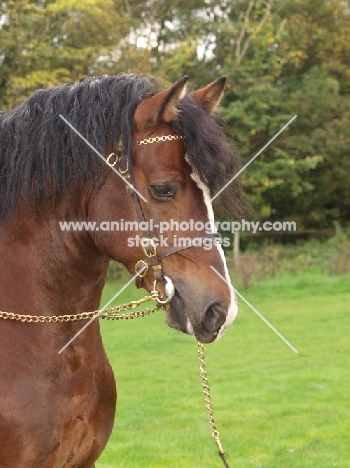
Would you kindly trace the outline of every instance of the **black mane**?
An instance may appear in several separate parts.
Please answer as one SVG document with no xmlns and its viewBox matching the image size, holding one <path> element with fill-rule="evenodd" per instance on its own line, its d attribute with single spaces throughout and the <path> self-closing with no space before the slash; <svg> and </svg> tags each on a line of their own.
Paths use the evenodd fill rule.
<svg viewBox="0 0 350 468">
<path fill-rule="evenodd" d="M 54 203 L 64 196 L 78 190 L 82 190 L 86 184 L 100 181 L 104 175 L 105 164 L 67 125 L 59 116 L 61 114 L 104 156 L 108 140 L 115 148 L 122 135 L 123 154 L 130 156 L 132 150 L 133 116 L 137 105 L 146 98 L 154 94 L 153 87 L 154 80 L 142 75 L 118 75 L 86 78 L 75 84 L 69 84 L 37 91 L 17 108 L 0 115 L 0 221 L 13 212 L 21 198 L 34 207 L 49 198 Z M 238 160 L 230 146 L 225 141 L 221 127 L 216 120 L 208 115 L 192 96 L 187 95 L 180 102 L 180 116 L 178 121 L 172 123 L 172 128 L 186 138 L 188 155 L 191 163 L 212 194 L 224 185 L 238 168 Z M 226 205 L 231 205 L 231 211 L 239 216 L 245 208 L 242 194 L 236 181 L 225 191 Z"/>
<path fill-rule="evenodd" d="M 202 181 L 209 189 L 211 196 L 221 189 L 240 169 L 240 161 L 233 142 L 228 142 L 225 133 L 225 124 L 217 114 L 211 115 L 204 109 L 189 92 L 179 103 L 180 116 L 179 120 L 169 124 L 175 132 L 185 137 L 187 154 L 191 165 L 196 171 Z M 236 178 L 222 193 L 217 200 L 216 207 L 222 215 L 233 215 L 240 218 L 248 215 L 249 209 L 240 185 Z"/>
</svg>

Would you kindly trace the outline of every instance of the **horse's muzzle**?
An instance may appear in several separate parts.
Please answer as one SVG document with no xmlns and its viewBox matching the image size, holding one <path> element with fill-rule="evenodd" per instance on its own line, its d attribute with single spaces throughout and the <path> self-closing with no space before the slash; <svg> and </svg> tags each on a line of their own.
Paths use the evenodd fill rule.
<svg viewBox="0 0 350 468">
<path fill-rule="evenodd" d="M 208 334 L 212 334 L 216 336 L 225 322 L 227 314 L 227 308 L 219 303 L 213 303 L 207 308 L 205 312 L 202 320 L 200 324 L 202 329 Z"/>
</svg>

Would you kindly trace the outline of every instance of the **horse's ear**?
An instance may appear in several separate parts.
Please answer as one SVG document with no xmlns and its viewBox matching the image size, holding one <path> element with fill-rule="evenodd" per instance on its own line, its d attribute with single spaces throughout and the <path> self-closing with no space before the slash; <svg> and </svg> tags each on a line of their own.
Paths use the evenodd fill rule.
<svg viewBox="0 0 350 468">
<path fill-rule="evenodd" d="M 186 83 L 188 79 L 188 76 L 183 76 L 173 87 L 160 91 L 150 98 L 144 101 L 137 107 L 134 118 L 136 125 L 145 126 L 156 126 L 162 123 L 167 123 L 177 119 L 178 113 L 177 102 L 185 95 L 186 89 Z"/>
<path fill-rule="evenodd" d="M 213 112 L 222 99 L 226 81 L 228 77 L 222 76 L 216 80 L 205 87 L 193 92 L 193 95 L 199 102 L 209 113 Z"/>
<path fill-rule="evenodd" d="M 169 90 L 162 91 L 161 93 L 164 93 L 164 99 L 159 109 L 156 121 L 158 124 L 163 122 L 167 123 L 176 119 L 178 115 L 178 111 L 177 104 L 180 99 L 183 98 L 186 92 L 186 83 L 188 79 L 188 76 L 184 76 Z"/>
</svg>

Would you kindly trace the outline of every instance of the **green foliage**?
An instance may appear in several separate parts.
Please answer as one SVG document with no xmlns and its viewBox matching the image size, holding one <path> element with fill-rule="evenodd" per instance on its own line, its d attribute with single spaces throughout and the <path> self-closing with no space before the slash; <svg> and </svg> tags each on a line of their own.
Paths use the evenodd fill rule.
<svg viewBox="0 0 350 468">
<path fill-rule="evenodd" d="M 53 1 L 11 0 L 2 2 L 2 24 L 0 30 L 1 57 L 0 80 L 0 106 L 5 109 L 16 105 L 39 88 L 67 82 L 75 81 L 92 72 L 96 63 L 106 50 L 117 43 L 125 32 L 123 28 L 123 6 L 115 0 L 59 0 Z M 119 28 L 115 27 L 114 21 L 117 15 L 120 17 Z"/>
<path fill-rule="evenodd" d="M 339 223 L 335 223 L 336 230 L 336 234 L 330 239 L 328 241 L 325 247 L 325 256 L 327 256 L 327 262 L 325 262 L 324 269 L 328 271 L 330 275 L 334 275 L 339 274 L 346 273 L 350 272 L 350 235 L 346 231 L 342 229 Z"/>
<path fill-rule="evenodd" d="M 298 221 L 299 227 L 330 227 L 335 220 L 350 221 L 350 186 L 349 182 L 350 144 L 348 128 L 350 116 L 350 96 L 348 92 L 348 71 L 344 65 L 350 53 L 350 44 L 346 39 L 350 18 L 344 3 L 333 0 L 331 6 L 319 1 L 285 3 L 262 34 L 258 36 L 237 71 L 234 84 L 224 103 L 224 115 L 233 129 L 233 134 L 242 144 L 242 153 L 245 159 L 249 159 L 297 113 L 297 119 L 259 157 L 244 175 L 243 181 L 254 207 L 261 218 L 280 219 L 292 218 Z M 335 38 L 337 33 L 335 54 L 326 54 L 324 50 Z M 227 72 L 232 65 L 229 58 Z"/>
<path fill-rule="evenodd" d="M 327 273 L 331 276 L 350 273 L 350 235 L 336 223 L 336 233 L 326 241 L 322 242 L 315 240 L 304 242 L 299 242 L 296 244 L 282 245 L 278 243 L 269 245 L 266 242 L 263 247 L 259 249 L 255 249 L 249 248 L 244 252 L 240 254 L 239 265 L 232 264 L 231 271 L 234 283 L 239 287 L 243 287 L 247 289 L 260 282 L 272 277 L 286 273 L 296 273 L 301 271 L 310 270 L 317 272 Z"/>
<path fill-rule="evenodd" d="M 297 118 L 258 158 L 240 177 L 259 219 L 295 219 L 301 229 L 330 227 L 338 219 L 343 225 L 350 222 L 350 133 L 350 74 L 349 70 L 350 44 L 348 37 L 350 26 L 349 2 L 338 0 L 270 0 L 242 0 L 238 2 L 195 0 L 190 4 L 184 0 L 149 1 L 142 4 L 133 0 L 8 0 L 1 3 L 0 43 L 0 110 L 14 106 L 38 88 L 80 79 L 87 74 L 130 72 L 155 74 L 165 86 L 187 73 L 192 87 L 205 85 L 224 73 L 229 77 L 226 95 L 222 105 L 222 113 L 228 124 L 231 135 L 237 142 L 244 161 L 250 160 L 296 113 Z"/>
</svg>

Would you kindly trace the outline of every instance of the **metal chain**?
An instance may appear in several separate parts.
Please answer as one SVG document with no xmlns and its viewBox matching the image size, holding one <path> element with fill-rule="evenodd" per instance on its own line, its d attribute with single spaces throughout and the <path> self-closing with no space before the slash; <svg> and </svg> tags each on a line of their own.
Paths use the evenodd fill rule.
<svg viewBox="0 0 350 468">
<path fill-rule="evenodd" d="M 122 314 L 120 312 L 134 309 L 145 302 L 151 301 L 155 301 L 160 294 L 156 291 L 152 291 L 150 295 L 144 297 L 139 300 L 133 301 L 100 311 L 99 310 L 74 314 L 58 316 L 40 316 L 26 315 L 9 312 L 0 311 L 0 318 L 5 319 L 14 320 L 22 322 L 35 323 L 55 323 L 70 322 L 90 319 L 96 316 L 100 316 L 103 319 L 111 320 L 132 319 L 146 316 L 165 307 L 158 303 L 155 307 L 144 309 L 140 311 L 130 312 Z"/>
<path fill-rule="evenodd" d="M 148 138 L 140 141 L 135 142 L 136 145 L 144 145 L 162 141 L 173 140 L 183 139 L 183 136 L 179 135 L 169 135 L 165 136 L 160 136 Z"/>
<path fill-rule="evenodd" d="M 150 295 L 146 296 L 141 299 L 100 311 L 99 310 L 68 315 L 56 316 L 38 316 L 26 315 L 0 311 L 0 318 L 23 322 L 36 323 L 69 322 L 89 319 L 98 316 L 104 319 L 111 320 L 132 319 L 147 316 L 156 311 L 161 309 L 165 310 L 165 306 L 159 303 L 155 307 L 143 309 L 142 311 L 128 312 L 122 315 L 120 312 L 134 309 L 145 302 L 151 301 L 155 301 L 160 294 L 156 291 L 152 291 Z M 198 346 L 198 357 L 200 364 L 200 374 L 204 396 L 213 438 L 218 448 L 218 453 L 226 468 L 230 468 L 225 458 L 225 453 L 221 444 L 219 433 L 215 424 L 211 399 L 209 384 L 206 369 L 203 343 L 197 342 Z"/>
<path fill-rule="evenodd" d="M 225 455 L 220 439 L 219 432 L 217 429 L 214 419 L 213 412 L 213 408 L 211 398 L 209 385 L 206 368 L 204 352 L 204 348 L 203 343 L 197 342 L 198 348 L 198 354 L 200 374 L 201 379 L 202 389 L 204 396 L 206 407 L 208 411 L 209 420 L 212 432 L 212 436 L 218 448 L 218 453 L 224 464 L 226 468 L 230 468 L 226 460 Z"/>
</svg>

